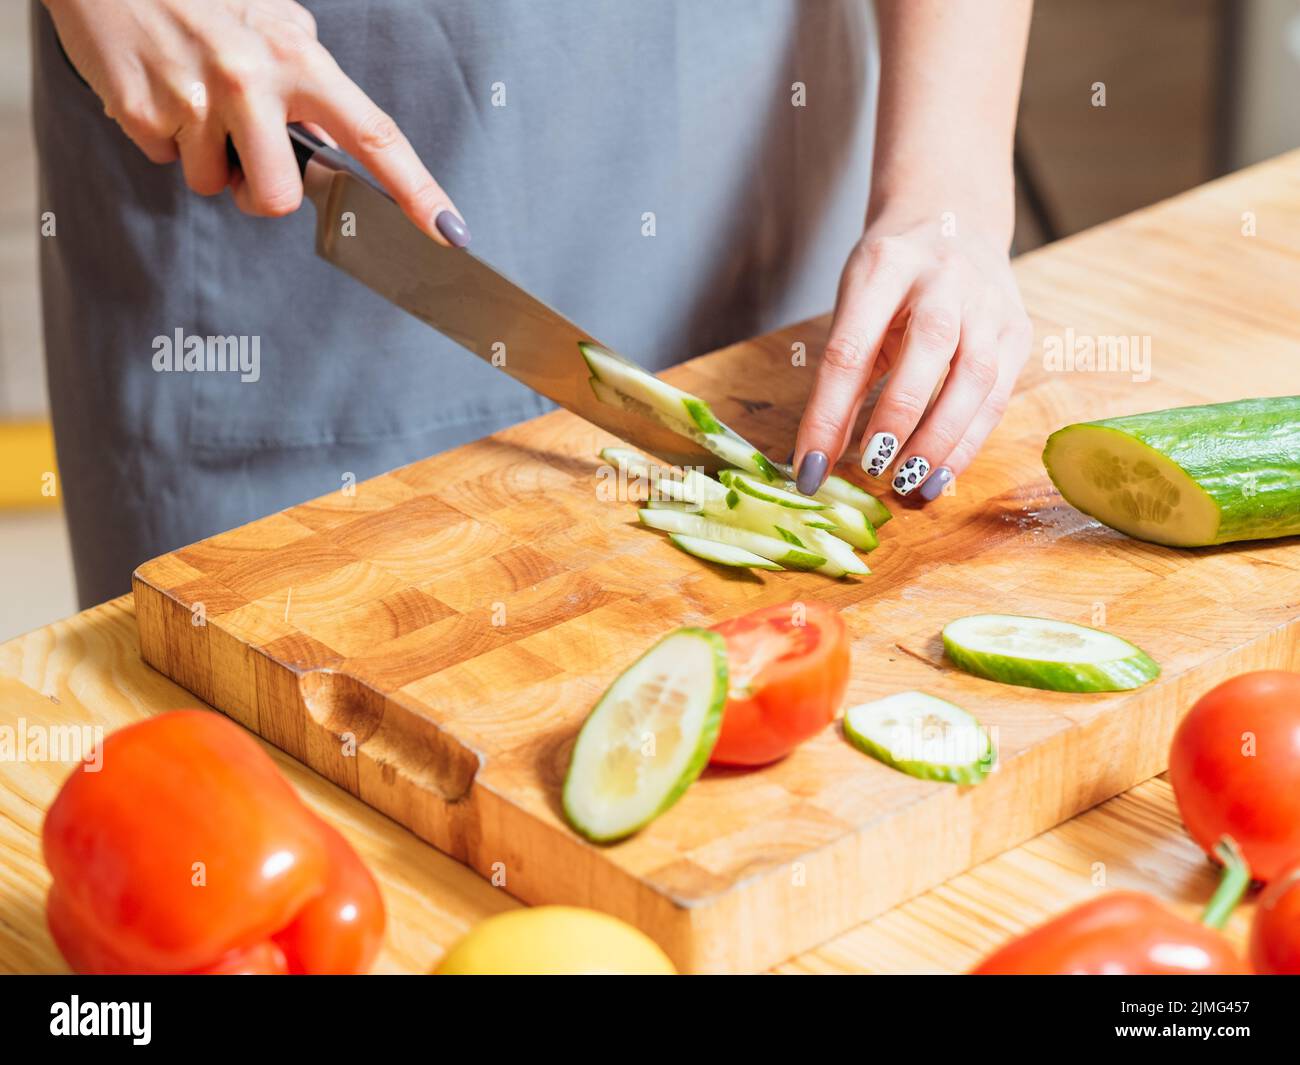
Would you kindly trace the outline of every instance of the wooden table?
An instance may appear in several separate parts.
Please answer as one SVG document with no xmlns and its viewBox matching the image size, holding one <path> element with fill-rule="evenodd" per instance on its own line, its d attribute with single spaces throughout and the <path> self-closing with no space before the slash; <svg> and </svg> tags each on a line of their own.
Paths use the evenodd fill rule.
<svg viewBox="0 0 1300 1065">
<path fill-rule="evenodd" d="M 1295 314 L 1300 236 L 1300 153 L 1294 153 L 1018 260 L 1016 272 L 1038 325 L 1060 331 L 1079 315 L 1114 322 L 1115 333 L 1173 335 L 1173 345 L 1212 345 L 1223 350 L 1224 398 L 1232 394 L 1232 365 L 1240 359 L 1274 360 L 1280 373 L 1299 377 L 1300 323 Z M 1154 891 L 1191 914 L 1212 892 L 1214 872 L 1182 831 L 1167 783 L 1156 778 L 781 966 L 781 971 L 961 971 L 1001 940 L 1108 886 Z M 193 696 L 141 663 L 131 601 L 128 596 L 0 646 L 0 725 L 91 724 L 112 730 L 151 714 L 196 702 Z M 309 802 L 343 829 L 376 872 L 384 887 L 390 918 L 387 946 L 377 967 L 383 971 L 426 972 L 450 943 L 482 917 L 518 905 L 511 897 L 277 751 L 270 751 Z M 62 966 L 42 921 L 48 878 L 39 854 L 39 823 L 69 767 L 54 762 L 0 764 L 0 971 L 58 971 Z M 1134 286 L 1125 274 L 1125 263 L 1151 261 L 1152 256 L 1178 261 L 1180 272 L 1165 286 Z M 1249 906 L 1235 915 L 1229 931 L 1240 938 L 1249 924 Z M 1195 307 L 1184 329 L 1177 325 L 1178 307 Z"/>
</svg>

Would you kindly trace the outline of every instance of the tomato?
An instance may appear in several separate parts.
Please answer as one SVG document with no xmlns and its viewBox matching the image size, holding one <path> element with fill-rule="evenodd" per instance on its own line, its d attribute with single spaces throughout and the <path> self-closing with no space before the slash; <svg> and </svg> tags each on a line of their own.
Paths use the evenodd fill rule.
<svg viewBox="0 0 1300 1065">
<path fill-rule="evenodd" d="M 1170 912 L 1154 898 L 1135 892 L 1114 892 L 1076 907 L 997 950 L 972 971 L 974 975 L 1125 975 L 1244 974 L 1249 972 L 1226 939 L 1214 929 L 1184 919 Z"/>
<path fill-rule="evenodd" d="M 726 641 L 729 667 L 729 691 L 720 735 L 710 760 L 715 764 L 751 766 L 769 763 L 782 757 L 830 724 L 843 700 L 848 683 L 850 660 L 848 632 L 837 611 L 819 604 L 798 602 L 765 608 L 714 626 Z"/>
<path fill-rule="evenodd" d="M 1253 921 L 1249 948 L 1251 961 L 1256 973 L 1267 975 L 1300 975 L 1300 860 L 1280 874 L 1274 877 L 1259 898 Z"/>
<path fill-rule="evenodd" d="M 1245 673 L 1212 689 L 1193 706 L 1176 731 L 1170 753 L 1169 778 L 1174 789 L 1181 816 L 1190 834 L 1209 854 L 1220 836 L 1231 836 L 1242 849 L 1254 878 L 1267 881 L 1300 857 L 1300 674 L 1281 671 Z"/>
</svg>

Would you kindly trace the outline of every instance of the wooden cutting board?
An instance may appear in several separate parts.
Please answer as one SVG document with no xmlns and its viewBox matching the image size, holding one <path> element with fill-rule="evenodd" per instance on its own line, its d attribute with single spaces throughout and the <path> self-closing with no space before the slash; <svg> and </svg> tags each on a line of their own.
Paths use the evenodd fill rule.
<svg viewBox="0 0 1300 1065">
<path fill-rule="evenodd" d="M 1002 425 L 951 495 L 930 506 L 895 505 L 866 579 L 842 583 L 807 574 L 733 575 L 696 562 L 636 523 L 635 506 L 598 496 L 596 451 L 613 438 L 560 411 L 169 554 L 140 567 L 133 584 L 145 660 L 205 700 L 528 903 L 561 902 L 603 908 L 647 930 L 686 971 L 751 971 L 782 961 L 1162 770 L 1175 720 L 1203 690 L 1239 671 L 1300 661 L 1300 546 L 1295 539 L 1187 552 L 1130 541 L 1071 510 L 1054 492 L 1038 459 L 1046 433 L 1071 421 L 1213 400 L 1300 392 L 1300 157 L 1294 156 L 1244 201 L 1237 177 L 1018 260 L 1017 273 L 1038 330 L 1033 357 Z M 607 848 L 581 841 L 560 818 L 559 793 L 573 739 L 588 710 L 614 676 L 670 627 L 714 622 L 768 603 L 816 598 L 841 608 L 854 639 L 853 702 L 914 686 L 961 703 L 997 731 L 999 771 L 973 789 L 923 782 L 896 773 L 851 749 L 834 726 L 777 765 L 753 772 L 709 770 L 671 811 L 633 839 Z M 1079 696 L 1005 687 L 958 673 L 943 660 L 938 632 L 954 616 L 988 610 L 1044 615 L 1105 627 L 1138 643 L 1165 667 L 1161 680 L 1135 693 Z M 708 399 L 728 422 L 775 455 L 787 453 L 812 373 L 791 351 L 817 352 L 827 333 L 824 318 L 687 363 L 664 376 Z M 1150 337 L 1150 380 L 1128 373 L 1047 369 L 1044 346 L 1069 335 Z M 1255 217 L 1255 235 L 1243 235 L 1242 211 Z"/>
</svg>

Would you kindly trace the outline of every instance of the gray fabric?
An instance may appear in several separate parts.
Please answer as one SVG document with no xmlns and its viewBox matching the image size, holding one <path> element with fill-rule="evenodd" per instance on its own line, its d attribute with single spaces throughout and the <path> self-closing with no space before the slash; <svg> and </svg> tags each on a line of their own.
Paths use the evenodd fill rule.
<svg viewBox="0 0 1300 1065">
<path fill-rule="evenodd" d="M 314 0 L 321 38 L 351 77 L 393 114 L 471 224 L 474 250 L 594 333 L 655 369 L 829 308 L 844 258 L 861 229 L 868 183 L 875 72 L 867 0 L 679 0 Z M 153 167 L 129 144 L 62 58 L 48 15 L 35 9 L 35 101 L 42 211 L 54 211 L 58 235 L 42 241 L 43 307 L 50 393 L 80 598 L 87 605 L 127 590 L 132 569 L 147 558 L 322 493 L 477 437 L 545 410 L 543 401 L 313 257 L 311 207 L 283 221 L 246 218 L 226 198 L 202 199 L 186 191 L 179 167 Z M 259 336 L 261 379 L 250 384 L 231 373 L 156 373 L 153 341 L 181 329 L 188 335 Z M 794 81 L 806 83 L 807 107 L 790 105 Z M 656 236 L 642 236 L 642 214 L 656 215 Z M 493 83 L 504 84 L 506 107 L 492 106 Z"/>
</svg>

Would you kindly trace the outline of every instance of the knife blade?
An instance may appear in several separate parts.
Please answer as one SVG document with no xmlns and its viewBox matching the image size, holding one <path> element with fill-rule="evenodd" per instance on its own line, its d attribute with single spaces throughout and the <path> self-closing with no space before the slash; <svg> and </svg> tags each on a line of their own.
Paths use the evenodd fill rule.
<svg viewBox="0 0 1300 1065">
<path fill-rule="evenodd" d="M 656 457 L 677 466 L 695 466 L 713 473 L 727 464 L 701 445 L 649 418 L 599 401 L 589 383 L 590 372 L 578 346 L 580 342 L 596 343 L 625 364 L 641 369 L 635 362 L 613 351 L 470 251 L 445 247 L 422 232 L 354 160 L 296 125 L 288 127 L 304 179 L 304 191 L 316 209 L 316 254 L 503 372 L 562 407 Z"/>
</svg>

